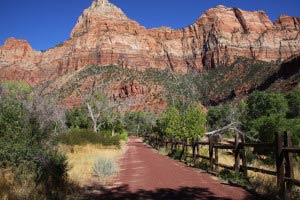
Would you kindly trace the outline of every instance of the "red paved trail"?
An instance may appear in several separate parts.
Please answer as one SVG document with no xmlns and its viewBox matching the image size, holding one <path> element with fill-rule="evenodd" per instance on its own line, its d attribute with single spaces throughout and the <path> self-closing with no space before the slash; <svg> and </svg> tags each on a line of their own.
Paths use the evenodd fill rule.
<svg viewBox="0 0 300 200">
<path fill-rule="evenodd" d="M 243 189 L 223 184 L 220 181 L 216 180 L 210 175 L 201 172 L 197 169 L 185 166 L 184 164 L 157 153 L 152 149 L 146 145 L 139 139 L 133 137 L 129 139 L 127 150 L 122 159 L 121 160 L 121 169 L 120 176 L 115 181 L 115 188 L 106 190 L 102 188 L 102 194 L 95 199 L 99 199 L 160 199 L 164 200 L 168 199 L 172 200 L 181 199 L 219 200 L 238 200 L 259 199 L 253 196 Z"/>
</svg>

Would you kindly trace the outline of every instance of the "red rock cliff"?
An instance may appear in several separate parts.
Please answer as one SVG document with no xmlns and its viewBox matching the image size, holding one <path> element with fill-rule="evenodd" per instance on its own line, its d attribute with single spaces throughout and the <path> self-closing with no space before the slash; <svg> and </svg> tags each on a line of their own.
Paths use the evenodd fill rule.
<svg viewBox="0 0 300 200">
<path fill-rule="evenodd" d="M 71 34 L 70 39 L 44 52 L 33 50 L 25 40 L 8 39 L 0 49 L 0 80 L 9 79 L 17 80 L 22 79 L 34 84 L 54 79 L 60 76 L 80 69 L 89 65 L 120 65 L 131 68 L 144 69 L 150 67 L 163 69 L 168 68 L 180 73 L 185 73 L 192 69 L 201 71 L 230 64 L 238 57 L 244 57 L 267 61 L 282 60 L 300 52 L 300 18 L 282 15 L 274 24 L 263 11 L 250 12 L 235 8 L 229 8 L 221 6 L 208 10 L 193 24 L 188 27 L 178 30 L 164 27 L 155 29 L 147 29 L 130 19 L 118 8 L 105 0 L 95 0 L 90 7 L 86 9 L 80 17 Z"/>
</svg>

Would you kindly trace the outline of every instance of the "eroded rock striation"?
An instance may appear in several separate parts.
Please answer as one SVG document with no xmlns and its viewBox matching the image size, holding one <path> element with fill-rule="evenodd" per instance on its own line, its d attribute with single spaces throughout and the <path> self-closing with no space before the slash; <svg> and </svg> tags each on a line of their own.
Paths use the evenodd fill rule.
<svg viewBox="0 0 300 200">
<path fill-rule="evenodd" d="M 228 65 L 234 62 L 236 58 L 243 57 L 265 61 L 273 61 L 282 60 L 300 52 L 300 18 L 282 15 L 274 24 L 263 11 L 248 12 L 237 8 L 230 8 L 219 6 L 206 11 L 194 24 L 179 30 L 175 30 L 165 27 L 153 29 L 147 29 L 129 18 L 118 8 L 106 0 L 95 0 L 90 7 L 83 12 L 71 33 L 70 39 L 44 52 L 33 50 L 26 40 L 10 38 L 0 48 L 0 79 L 25 80 L 34 85 L 48 80 L 52 80 L 60 76 L 94 64 L 102 66 L 109 65 L 119 65 L 140 70 L 150 67 L 164 69 L 168 68 L 179 73 L 185 73 L 192 69 L 202 71 Z"/>
</svg>

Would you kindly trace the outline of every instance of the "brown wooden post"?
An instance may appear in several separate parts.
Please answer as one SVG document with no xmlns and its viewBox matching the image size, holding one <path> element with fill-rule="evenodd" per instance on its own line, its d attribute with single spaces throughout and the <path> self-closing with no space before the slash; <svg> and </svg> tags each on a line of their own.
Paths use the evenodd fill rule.
<svg viewBox="0 0 300 200">
<path fill-rule="evenodd" d="M 234 153 L 235 157 L 234 155 L 235 160 L 234 169 L 236 172 L 239 172 L 240 166 L 240 162 L 239 147 L 239 136 L 236 132 L 235 139 L 235 148 L 234 152 L 235 151 Z"/>
<path fill-rule="evenodd" d="M 219 163 L 218 154 L 218 150 L 216 147 L 215 152 L 214 164 L 217 164 Z M 219 169 L 220 168 L 216 165 L 215 166 L 215 170 L 218 171 Z"/>
<path fill-rule="evenodd" d="M 214 168 L 213 155 L 213 136 L 211 136 L 213 135 L 209 136 L 209 154 L 210 164 L 210 168 L 213 172 Z"/>
<path fill-rule="evenodd" d="M 292 154 L 291 154 L 287 152 L 284 153 L 285 161 L 285 177 L 292 178 L 294 178 L 293 162 L 293 158 Z M 292 143 L 290 134 L 288 132 L 284 132 L 284 147 L 291 147 L 293 146 Z M 287 192 L 291 192 L 293 184 L 292 184 L 289 182 L 287 182 L 286 186 Z"/>
<path fill-rule="evenodd" d="M 195 147 L 196 149 L 195 144 L 195 140 L 196 139 L 192 138 L 192 144 L 191 142 L 192 147 L 191 145 L 192 149 L 192 160 L 193 166 L 195 163 L 195 154 L 196 156 L 195 151 Z"/>
<path fill-rule="evenodd" d="M 282 152 L 283 144 L 283 139 L 282 135 L 278 132 L 276 132 L 275 139 L 275 147 L 276 163 L 277 181 L 277 185 L 279 193 L 280 198 L 283 199 L 284 199 L 285 195 L 285 190 L 284 173 L 284 161 Z"/>
<path fill-rule="evenodd" d="M 247 163 L 246 154 L 245 147 L 244 145 L 246 141 L 245 140 L 245 135 L 241 135 L 242 152 L 241 154 L 242 160 L 242 171 L 245 177 L 249 176 L 248 175 L 247 168 Z"/>
<path fill-rule="evenodd" d="M 198 142 L 200 141 L 198 137 L 197 136 L 197 141 L 196 139 L 197 144 L 196 145 L 196 150 L 198 156 L 199 154 L 199 146 Z"/>
</svg>

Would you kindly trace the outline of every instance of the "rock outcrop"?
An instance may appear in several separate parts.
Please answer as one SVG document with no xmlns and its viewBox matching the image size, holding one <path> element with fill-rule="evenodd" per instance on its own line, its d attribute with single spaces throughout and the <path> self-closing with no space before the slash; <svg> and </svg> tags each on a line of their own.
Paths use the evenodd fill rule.
<svg viewBox="0 0 300 200">
<path fill-rule="evenodd" d="M 282 60 L 300 52 L 300 18 L 291 17 L 282 15 L 274 24 L 263 11 L 248 12 L 237 8 L 230 8 L 219 6 L 206 11 L 194 24 L 179 30 L 175 30 L 165 27 L 153 29 L 147 29 L 129 18 L 118 8 L 106 0 L 94 0 L 91 6 L 84 11 L 70 35 L 70 39 L 44 52 L 33 50 L 25 40 L 8 39 L 0 49 L 0 80 L 25 80 L 33 85 L 55 79 L 65 74 L 73 72 L 90 65 L 119 65 L 140 70 L 151 67 L 162 69 L 167 68 L 179 73 L 184 73 L 195 69 L 200 72 L 214 68 L 231 64 L 239 57 L 243 57 L 265 61 L 273 61 Z"/>
</svg>

